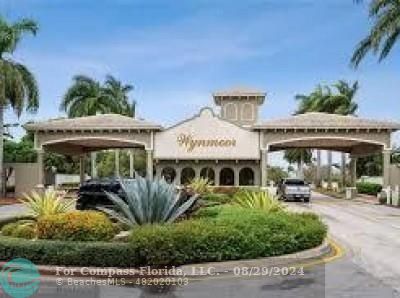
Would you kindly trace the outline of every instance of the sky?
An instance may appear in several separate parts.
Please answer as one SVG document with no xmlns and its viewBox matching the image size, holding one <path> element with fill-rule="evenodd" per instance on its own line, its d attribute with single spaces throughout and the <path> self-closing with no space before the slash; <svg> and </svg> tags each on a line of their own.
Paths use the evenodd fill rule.
<svg viewBox="0 0 400 298">
<path fill-rule="evenodd" d="M 400 88 L 400 61 L 399 48 L 395 47 L 391 55 L 380 64 L 375 57 L 369 55 L 357 71 L 349 66 L 349 60 L 356 45 L 367 33 L 370 26 L 366 5 L 357 5 L 351 0 L 189 0 L 183 1 L 147 0 L 0 0 L 0 13 L 11 21 L 27 16 L 39 22 L 40 29 L 36 37 L 25 37 L 13 58 L 28 66 L 37 78 L 40 89 L 40 109 L 36 115 L 25 114 L 18 120 L 11 111 L 7 111 L 6 121 L 23 123 L 29 120 L 38 120 L 64 116 L 59 110 L 60 100 L 76 74 L 85 74 L 102 81 L 107 73 L 135 86 L 131 98 L 137 100 L 138 116 L 168 126 L 193 115 L 203 106 L 213 106 L 211 92 L 236 86 L 252 87 L 267 92 L 267 101 L 261 109 L 261 118 L 266 120 L 288 116 L 296 109 L 295 94 L 308 93 L 318 84 L 331 84 L 340 79 L 359 81 L 360 89 L 356 99 L 359 105 L 358 116 L 387 120 L 400 120 L 398 112 Z M 13 132 L 18 138 L 24 131 L 17 127 Z M 397 134 L 394 140 L 400 144 L 400 138 Z"/>
</svg>

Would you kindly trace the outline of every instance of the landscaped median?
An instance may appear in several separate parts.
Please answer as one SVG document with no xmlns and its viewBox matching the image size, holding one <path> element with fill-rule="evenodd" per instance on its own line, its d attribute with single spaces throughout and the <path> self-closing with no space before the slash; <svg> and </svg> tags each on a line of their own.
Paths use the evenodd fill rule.
<svg viewBox="0 0 400 298">
<path fill-rule="evenodd" d="M 88 242 L 45 240 L 33 240 L 0 236 L 0 259 L 5 261 L 17 257 L 26 258 L 37 264 L 74 266 L 125 267 L 176 265 L 217 261 L 260 258 L 292 253 L 318 246 L 322 243 L 326 235 L 326 228 L 315 215 L 307 214 L 293 214 L 285 212 L 267 213 L 257 210 L 248 210 L 236 207 L 219 207 L 205 208 L 197 218 L 168 225 L 144 225 L 134 229 L 127 242 Z"/>
<path fill-rule="evenodd" d="M 18 257 L 27 259 L 38 265 L 135 268 L 146 266 L 178 266 L 188 264 L 262 258 L 290 254 L 317 247 L 323 243 L 327 232 L 326 227 L 315 214 L 307 213 L 302 214 L 288 212 L 276 199 L 261 191 L 239 192 L 230 201 L 225 199 L 220 203 L 220 196 L 216 195 L 217 199 L 213 199 L 213 194 L 203 194 L 203 202 L 196 201 L 197 207 L 193 207 L 194 200 L 192 194 L 182 202 L 173 199 L 171 205 L 165 205 L 165 193 L 169 191 L 164 183 L 143 181 L 143 185 L 134 187 L 151 187 L 154 193 L 159 193 L 161 197 L 148 204 L 152 199 L 148 197 L 139 204 L 132 198 L 127 197 L 126 202 L 116 197 L 115 202 L 121 205 L 121 210 L 103 210 L 114 220 L 113 222 L 103 213 L 96 211 L 68 211 L 62 206 L 56 214 L 33 214 L 34 220 L 23 221 L 3 227 L 0 239 L 0 261 L 7 261 Z M 117 240 L 114 236 L 122 229 L 129 230 L 129 237 Z M 38 202 L 46 201 L 46 206 L 55 199 L 50 197 L 37 198 Z M 139 211 L 139 205 L 145 209 Z M 176 195 L 171 187 L 171 194 Z M 142 193 L 151 194 L 150 190 Z"/>
</svg>

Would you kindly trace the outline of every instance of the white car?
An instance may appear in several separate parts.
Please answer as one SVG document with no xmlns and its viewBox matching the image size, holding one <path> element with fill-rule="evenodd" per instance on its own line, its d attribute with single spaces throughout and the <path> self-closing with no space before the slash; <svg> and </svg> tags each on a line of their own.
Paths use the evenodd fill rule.
<svg viewBox="0 0 400 298">
<path fill-rule="evenodd" d="M 296 178 L 286 178 L 288 179 L 284 179 L 280 182 L 279 189 L 279 194 L 282 199 L 287 200 L 303 200 L 304 202 L 308 202 L 310 201 L 311 193 L 311 188 L 309 184 L 302 179 Z"/>
</svg>

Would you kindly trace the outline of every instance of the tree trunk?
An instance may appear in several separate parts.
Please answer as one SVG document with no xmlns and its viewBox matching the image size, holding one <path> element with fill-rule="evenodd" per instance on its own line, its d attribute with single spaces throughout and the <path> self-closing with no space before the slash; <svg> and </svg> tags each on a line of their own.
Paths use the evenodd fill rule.
<svg viewBox="0 0 400 298">
<path fill-rule="evenodd" d="M 327 172 L 328 178 L 327 176 L 328 182 L 328 189 L 332 189 L 332 151 L 328 151 L 327 153 L 328 161 L 328 167 Z"/>
<path fill-rule="evenodd" d="M 342 188 L 343 190 L 346 186 L 346 155 L 345 153 L 341 153 L 341 164 L 342 180 Z"/>
<path fill-rule="evenodd" d="M 93 178 L 97 178 L 97 152 L 91 152 L 91 177 Z"/>
<path fill-rule="evenodd" d="M 0 104 L 0 176 L 1 180 L 0 187 L 0 192 L 3 198 L 4 196 L 5 198 L 6 193 L 4 169 L 3 161 L 4 145 L 4 106 L 1 106 Z"/>
<path fill-rule="evenodd" d="M 115 149 L 115 176 L 118 177 L 120 176 L 120 163 L 119 159 L 120 155 L 120 149 Z"/>
<path fill-rule="evenodd" d="M 317 159 L 316 176 L 316 186 L 319 187 L 321 186 L 321 150 L 317 150 Z"/>
</svg>

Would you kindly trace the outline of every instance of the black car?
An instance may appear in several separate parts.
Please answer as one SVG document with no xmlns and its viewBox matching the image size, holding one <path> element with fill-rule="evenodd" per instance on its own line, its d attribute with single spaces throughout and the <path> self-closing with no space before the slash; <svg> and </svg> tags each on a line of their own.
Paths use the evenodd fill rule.
<svg viewBox="0 0 400 298">
<path fill-rule="evenodd" d="M 78 199 L 76 205 L 76 209 L 81 210 L 96 209 L 97 206 L 112 206 L 113 204 L 108 198 L 106 192 L 115 193 L 123 199 L 125 195 L 122 189 L 121 184 L 121 178 L 98 178 L 96 179 L 91 179 L 83 183 L 80 187 L 78 193 Z M 126 179 L 127 181 L 133 179 Z"/>
</svg>

